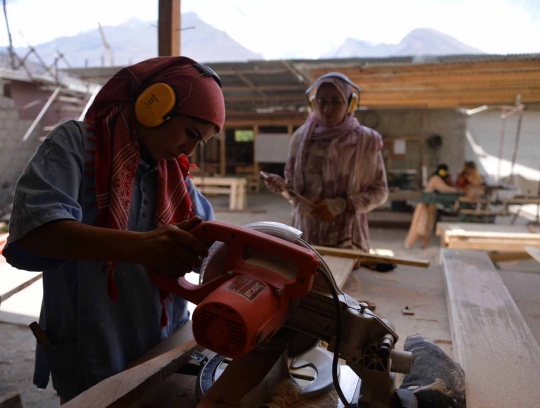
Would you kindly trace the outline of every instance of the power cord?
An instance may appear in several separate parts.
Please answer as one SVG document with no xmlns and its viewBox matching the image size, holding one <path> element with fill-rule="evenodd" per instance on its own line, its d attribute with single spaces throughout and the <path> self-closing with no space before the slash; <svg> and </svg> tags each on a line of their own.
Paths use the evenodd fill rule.
<svg viewBox="0 0 540 408">
<path fill-rule="evenodd" d="M 332 363 L 332 377 L 335 389 L 341 401 L 345 408 L 354 408 L 346 399 L 339 383 L 338 372 L 339 357 L 342 338 L 343 324 L 343 317 L 340 300 L 333 280 L 329 275 L 330 270 L 324 260 L 307 242 L 300 240 L 304 246 L 318 254 L 320 260 L 324 267 L 323 268 L 324 273 L 322 275 L 326 282 L 332 295 L 333 302 L 336 308 L 336 315 L 337 325 L 335 339 L 335 344 L 334 355 Z"/>
</svg>

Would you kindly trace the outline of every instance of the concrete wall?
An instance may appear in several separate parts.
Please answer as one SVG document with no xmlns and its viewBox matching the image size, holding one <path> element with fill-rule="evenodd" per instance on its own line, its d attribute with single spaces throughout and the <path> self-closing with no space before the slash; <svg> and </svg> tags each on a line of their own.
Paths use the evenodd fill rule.
<svg viewBox="0 0 540 408">
<path fill-rule="evenodd" d="M 375 128 L 385 138 L 398 138 L 408 136 L 418 136 L 422 134 L 427 136 L 434 135 L 440 135 L 444 143 L 438 152 L 438 160 L 433 150 L 428 147 L 424 146 L 424 163 L 428 168 L 428 172 L 432 171 L 438 163 L 444 163 L 448 165 L 452 174 L 456 175 L 462 168 L 465 159 L 466 129 L 467 125 L 466 115 L 459 110 L 449 109 L 383 109 L 375 110 L 379 119 L 379 125 Z M 407 142 L 407 151 L 405 157 L 399 160 L 392 159 L 392 169 L 403 169 L 407 168 L 419 170 L 421 142 Z M 362 124 L 365 112 L 360 111 L 358 116 Z M 369 116 L 365 116 L 367 121 Z M 389 142 L 387 146 L 391 148 Z"/>
<path fill-rule="evenodd" d="M 26 164 L 39 145 L 39 132 L 41 128 L 38 124 L 37 128 L 24 143 L 21 143 L 22 138 L 31 125 L 33 120 L 25 119 L 20 119 L 18 111 L 13 100 L 3 94 L 3 84 L 0 80 L 0 191 L 0 205 L 3 206 L 12 202 L 14 187 L 22 172 Z"/>
</svg>

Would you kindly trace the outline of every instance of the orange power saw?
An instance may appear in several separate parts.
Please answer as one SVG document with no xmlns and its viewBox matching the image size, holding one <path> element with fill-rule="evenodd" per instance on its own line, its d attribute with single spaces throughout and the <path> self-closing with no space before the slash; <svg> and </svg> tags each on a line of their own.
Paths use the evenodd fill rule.
<svg viewBox="0 0 540 408">
<path fill-rule="evenodd" d="M 409 373 L 412 360 L 411 353 L 395 350 L 394 346 L 398 339 L 392 324 L 370 311 L 366 304 L 360 303 L 337 288 L 331 272 L 320 255 L 301 239 L 301 232 L 283 224 L 268 222 L 254 223 L 239 227 L 213 221 L 202 223 L 189 232 L 210 248 L 209 255 L 203 262 L 200 285 L 191 284 L 184 278 L 175 279 L 164 273 L 152 273 L 152 280 L 158 287 L 198 305 L 193 313 L 193 334 L 199 345 L 235 360 L 272 342 L 278 332 L 285 330 L 329 343 L 328 350 L 334 352 L 333 376 L 336 389 L 342 398 L 337 381 L 337 356 L 343 359 L 361 379 L 362 392 L 358 392 L 358 399 L 367 407 L 391 407 L 394 401 L 394 372 Z"/>
</svg>

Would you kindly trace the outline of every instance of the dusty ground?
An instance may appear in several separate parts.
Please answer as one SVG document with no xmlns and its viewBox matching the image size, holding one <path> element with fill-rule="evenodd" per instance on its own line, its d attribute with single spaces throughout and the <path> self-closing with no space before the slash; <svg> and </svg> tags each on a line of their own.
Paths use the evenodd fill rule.
<svg viewBox="0 0 540 408">
<path fill-rule="evenodd" d="M 376 304 L 376 312 L 393 323 L 400 338 L 397 347 L 401 348 L 407 336 L 419 333 L 431 338 L 448 354 L 452 356 L 451 342 L 441 270 L 438 264 L 439 249 L 437 236 L 433 238 L 431 247 L 425 250 L 418 247 L 406 250 L 402 247 L 407 230 L 371 227 L 372 247 L 402 257 L 429 259 L 432 263 L 429 269 L 424 269 L 401 266 L 389 273 L 379 273 L 363 268 L 354 271 L 344 287 L 345 292 L 358 299 L 367 300 Z M 36 319 L 31 316 L 16 315 L 16 310 L 31 310 L 24 313 L 37 315 L 41 289 L 41 280 L 14 296 L 0 307 L 0 320 L 18 321 L 22 324 L 0 324 L 0 384 L 10 384 L 16 389 L 21 391 L 24 407 L 52 407 L 60 405 L 54 389 L 39 390 L 32 386 L 32 381 L 35 340 L 25 324 Z M 515 273 L 520 265 L 512 265 L 513 272 L 501 272 L 502 276 L 536 337 L 540 342 L 540 296 L 537 289 L 540 284 L 540 274 L 534 274 L 534 264 L 528 262 L 524 267 L 529 273 Z M 253 210 L 267 210 L 262 213 L 216 211 L 217 220 L 241 225 L 253 221 L 275 221 L 288 223 L 290 219 L 290 205 L 280 197 L 266 193 L 249 196 L 248 205 Z M 227 208 L 227 202 L 225 197 L 211 199 L 216 209 Z M 404 316 L 401 311 L 406 305 L 414 312 L 414 316 Z M 5 313 L 7 307 L 11 313 Z"/>
</svg>

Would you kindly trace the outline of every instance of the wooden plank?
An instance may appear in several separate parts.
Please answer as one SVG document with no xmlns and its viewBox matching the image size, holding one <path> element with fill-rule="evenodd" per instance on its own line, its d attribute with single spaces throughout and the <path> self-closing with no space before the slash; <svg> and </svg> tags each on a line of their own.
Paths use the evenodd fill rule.
<svg viewBox="0 0 540 408">
<path fill-rule="evenodd" d="M 179 346 L 144 363 L 137 365 L 99 383 L 62 406 L 66 408 L 94 408 L 117 407 L 129 407 L 135 403 L 151 390 L 191 360 L 190 353 L 198 347 L 192 336 L 191 339 Z"/>
<path fill-rule="evenodd" d="M 126 370 L 142 364 L 176 348 L 181 346 L 193 339 L 192 326 L 192 321 L 189 320 L 171 335 L 167 338 L 159 343 L 153 348 L 137 359 L 128 366 Z"/>
<path fill-rule="evenodd" d="M 41 272 L 32 272 L 22 271 L 12 267 L 9 264 L 5 263 L 0 263 L 0 304 L 15 294 L 26 288 L 43 277 Z"/>
<path fill-rule="evenodd" d="M 337 285 L 339 289 L 342 289 L 344 285 L 352 271 L 356 261 L 355 259 L 325 255 L 323 258 L 330 269 L 333 275 Z"/>
<path fill-rule="evenodd" d="M 481 238 L 494 239 L 499 238 L 509 240 L 527 240 L 540 241 L 540 234 L 534 233 L 525 233 L 527 232 L 519 233 L 506 232 L 490 231 L 445 231 L 445 237 L 450 238 Z"/>
<path fill-rule="evenodd" d="M 534 259 L 539 262 L 540 262 L 540 249 L 534 247 L 530 247 L 528 246 L 526 247 L 525 248 L 526 252 Z"/>
<path fill-rule="evenodd" d="M 489 216 L 506 216 L 510 214 L 508 211 L 504 210 L 497 211 L 478 209 L 460 209 L 459 212 L 460 214 L 467 215 Z"/>
<path fill-rule="evenodd" d="M 453 249 L 459 249 L 481 251 L 517 252 L 525 252 L 525 247 L 529 246 L 537 248 L 540 248 L 540 241 L 530 240 L 517 240 L 497 238 L 493 239 L 485 238 L 473 238 L 449 237 L 447 240 L 447 247 Z"/>
<path fill-rule="evenodd" d="M 355 259 L 359 259 L 363 262 L 383 262 L 427 268 L 429 267 L 431 261 L 425 260 L 420 260 L 399 258 L 370 254 L 357 250 L 349 249 L 335 248 L 319 246 L 313 246 L 314 249 L 322 255 L 328 255 Z"/>
<path fill-rule="evenodd" d="M 217 194 L 230 195 L 231 193 L 231 188 L 227 187 L 213 187 L 204 185 L 199 187 L 199 191 L 203 194 Z"/>
<path fill-rule="evenodd" d="M 499 262 L 507 262 L 525 260 L 531 259 L 531 257 L 528 253 L 518 252 L 489 252 L 488 255 L 493 263 Z"/>
<path fill-rule="evenodd" d="M 477 223 L 468 223 L 446 222 L 439 222 L 436 226 L 436 235 L 441 236 L 449 232 L 456 234 L 465 234 L 471 232 L 477 233 L 481 232 L 492 233 L 530 233 L 526 226 L 493 224 Z"/>
<path fill-rule="evenodd" d="M 506 199 L 502 200 L 502 201 L 505 206 L 512 205 L 525 205 L 536 204 L 540 204 L 540 198 L 515 198 L 511 199 Z"/>
<path fill-rule="evenodd" d="M 479 252 L 443 249 L 442 253 L 448 310 L 453 343 L 454 357 L 462 366 L 465 372 L 467 403 L 468 408 L 523 407 L 536 407 L 540 398 L 540 388 L 537 383 L 540 376 L 540 349 L 524 319 L 504 283 L 486 254 Z"/>
<path fill-rule="evenodd" d="M 205 177 L 195 176 L 192 178 L 194 185 L 199 186 L 230 186 L 235 183 L 239 183 L 241 185 L 247 185 L 247 179 L 244 177 Z"/>
<path fill-rule="evenodd" d="M 506 232 L 529 232 L 525 226 L 511 225 L 506 225 L 478 223 L 469 223 L 447 222 L 438 222 L 436 226 L 436 233 L 438 236 L 447 231 L 482 231 L 489 232 L 493 231 Z"/>
</svg>

